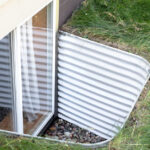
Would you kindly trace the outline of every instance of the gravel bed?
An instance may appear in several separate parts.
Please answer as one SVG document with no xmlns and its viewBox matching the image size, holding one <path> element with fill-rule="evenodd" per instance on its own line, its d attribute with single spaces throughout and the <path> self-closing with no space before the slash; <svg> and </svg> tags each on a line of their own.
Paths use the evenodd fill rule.
<svg viewBox="0 0 150 150">
<path fill-rule="evenodd" d="M 0 107 L 0 122 L 5 118 L 10 111 L 10 109 L 8 108 Z"/>
<path fill-rule="evenodd" d="M 58 119 L 60 118 L 56 119 L 50 127 L 46 132 L 46 133 L 45 137 L 46 136 L 57 139 L 61 140 L 65 140 L 70 141 L 82 143 L 95 143 L 105 141 L 105 139 L 90 132 L 81 128 L 80 128 L 77 126 L 62 119 Z"/>
</svg>

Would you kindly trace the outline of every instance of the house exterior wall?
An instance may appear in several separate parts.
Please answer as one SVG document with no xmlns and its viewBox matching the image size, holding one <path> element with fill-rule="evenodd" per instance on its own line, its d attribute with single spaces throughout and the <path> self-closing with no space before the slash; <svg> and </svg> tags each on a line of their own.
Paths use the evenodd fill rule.
<svg viewBox="0 0 150 150">
<path fill-rule="evenodd" d="M 63 25 L 66 21 L 72 14 L 73 11 L 80 5 L 83 0 L 60 0 L 60 4 L 59 17 L 59 26 Z"/>
<path fill-rule="evenodd" d="M 43 8 L 49 3 L 53 0 L 2 0 L 2 1 L 0 0 L 0 29 L 1 27 L 0 34 L 0 39 L 1 39 L 18 26 L 22 24 L 34 15 Z"/>
</svg>

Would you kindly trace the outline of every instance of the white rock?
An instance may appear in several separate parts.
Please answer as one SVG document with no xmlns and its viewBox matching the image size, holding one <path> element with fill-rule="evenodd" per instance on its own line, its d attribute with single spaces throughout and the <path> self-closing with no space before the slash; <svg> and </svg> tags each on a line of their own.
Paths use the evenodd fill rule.
<svg viewBox="0 0 150 150">
<path fill-rule="evenodd" d="M 71 135 L 71 133 L 69 132 L 64 132 L 64 134 L 66 137 L 70 137 Z"/>
</svg>

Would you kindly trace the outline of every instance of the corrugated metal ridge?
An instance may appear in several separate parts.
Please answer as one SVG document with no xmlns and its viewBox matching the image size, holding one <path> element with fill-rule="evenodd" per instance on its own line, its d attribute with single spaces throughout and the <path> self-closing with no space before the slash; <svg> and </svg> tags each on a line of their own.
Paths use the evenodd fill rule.
<svg viewBox="0 0 150 150">
<path fill-rule="evenodd" d="M 118 132 L 120 128 L 122 128 L 130 114 L 142 90 L 150 75 L 150 65 L 148 61 L 141 57 L 136 55 L 107 46 L 61 31 L 60 30 L 58 41 L 58 115 L 59 117 L 77 125 L 90 131 L 106 139 L 113 138 Z"/>
</svg>

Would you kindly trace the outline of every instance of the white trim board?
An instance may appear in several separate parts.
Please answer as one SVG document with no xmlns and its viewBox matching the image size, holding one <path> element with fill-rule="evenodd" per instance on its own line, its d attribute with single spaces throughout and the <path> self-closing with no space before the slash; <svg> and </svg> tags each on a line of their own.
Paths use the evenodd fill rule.
<svg viewBox="0 0 150 150">
<path fill-rule="evenodd" d="M 0 0 L 0 6 L 4 5 L 8 0 Z"/>
<path fill-rule="evenodd" d="M 52 0 L 18 0 L 8 0 L 6 1 L 2 1 L 0 6 L 0 23 L 1 21 L 0 28 L 0 39 L 1 39 L 18 26 L 22 24 L 29 19 L 43 8 L 49 4 Z"/>
</svg>

